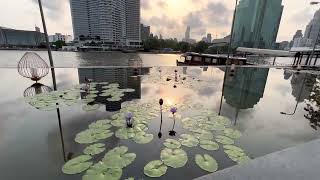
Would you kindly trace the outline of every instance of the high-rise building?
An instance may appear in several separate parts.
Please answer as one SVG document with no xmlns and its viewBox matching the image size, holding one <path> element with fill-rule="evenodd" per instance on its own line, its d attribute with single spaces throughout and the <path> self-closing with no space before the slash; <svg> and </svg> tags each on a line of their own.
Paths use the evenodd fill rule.
<svg viewBox="0 0 320 180">
<path fill-rule="evenodd" d="M 143 41 L 147 40 L 150 36 L 150 26 L 144 26 L 142 23 L 141 25 L 141 40 Z"/>
<path fill-rule="evenodd" d="M 233 39 L 232 46 L 237 47 L 241 46 L 244 47 L 257 48 L 261 48 L 274 49 L 276 40 L 282 15 L 283 9 L 282 0 L 241 0 L 237 7 L 237 11 L 235 19 L 234 29 L 233 34 Z"/>
<path fill-rule="evenodd" d="M 188 26 L 185 33 L 185 39 L 186 41 L 190 39 L 190 34 L 191 30 L 190 26 Z"/>
<path fill-rule="evenodd" d="M 106 45 L 114 47 L 139 47 L 141 42 L 140 37 L 140 0 L 80 0 L 70 0 L 70 3 L 72 18 L 74 35 L 75 39 L 79 39 L 80 37 L 85 38 L 99 39 Z"/>
<path fill-rule="evenodd" d="M 13 47 L 17 46 L 22 47 L 37 47 L 41 45 L 45 42 L 45 35 L 39 31 L 33 31 L 19 30 L 3 27 L 0 26 L 0 47 L 4 46 L 5 47 Z"/>
<path fill-rule="evenodd" d="M 206 41 L 207 39 L 207 43 L 211 43 L 212 41 L 212 34 L 208 33 L 207 36 Z"/>
<path fill-rule="evenodd" d="M 318 10 L 314 15 L 313 19 L 310 21 L 306 27 L 305 34 L 304 33 L 304 38 L 311 39 L 312 39 L 312 43 L 314 43 L 317 37 L 320 30 L 320 10 Z"/>
</svg>

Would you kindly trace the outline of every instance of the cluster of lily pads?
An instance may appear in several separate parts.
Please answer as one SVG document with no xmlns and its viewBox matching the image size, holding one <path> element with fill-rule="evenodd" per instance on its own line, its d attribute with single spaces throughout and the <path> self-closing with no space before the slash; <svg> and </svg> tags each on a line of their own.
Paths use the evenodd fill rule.
<svg viewBox="0 0 320 180">
<path fill-rule="evenodd" d="M 122 103 L 122 109 L 117 113 L 110 117 L 110 119 L 99 120 L 90 124 L 87 129 L 77 134 L 74 140 L 81 144 L 89 145 L 83 150 L 83 154 L 69 161 L 63 166 L 62 171 L 67 174 L 76 174 L 87 171 L 83 176 L 83 180 L 113 180 L 120 179 L 124 168 L 131 164 L 137 156 L 133 153 L 128 153 L 128 148 L 124 146 L 117 147 L 107 152 L 102 160 L 96 163 L 93 162 L 93 156 L 103 153 L 106 149 L 105 144 L 101 143 L 114 135 L 118 139 L 130 141 L 139 144 L 145 144 L 149 143 L 154 139 L 153 134 L 147 133 L 149 123 L 159 115 L 159 105 L 156 101 L 151 103 L 131 102 Z M 189 160 L 187 153 L 184 149 L 184 147 L 192 148 L 197 146 L 209 152 L 202 154 L 196 154 L 192 159 L 198 167 L 208 172 L 213 172 L 217 171 L 219 167 L 218 163 L 210 153 L 223 148 L 227 156 L 233 161 L 240 164 L 251 160 L 242 148 L 235 146 L 235 141 L 242 136 L 241 132 L 231 128 L 231 123 L 229 119 L 207 110 L 199 111 L 204 107 L 200 104 L 190 104 L 184 108 L 195 108 L 200 114 L 188 117 L 184 117 L 180 113 L 180 120 L 183 128 L 190 132 L 182 134 L 176 139 L 167 139 L 163 142 L 164 147 L 160 152 L 159 159 L 151 161 L 144 166 L 144 175 L 151 177 L 160 177 L 166 174 L 168 168 L 180 168 L 185 166 Z M 132 128 L 127 128 L 125 119 L 128 112 L 132 115 L 134 121 Z M 180 108 L 175 110 L 175 116 L 179 115 Z M 107 87 L 110 88 L 115 88 L 115 84 Z"/>
<path fill-rule="evenodd" d="M 34 107 L 40 110 L 45 111 L 49 111 L 54 110 L 63 106 L 70 106 L 76 103 L 77 103 L 77 101 L 80 97 L 80 91 L 75 89 L 70 89 L 72 90 L 66 90 L 56 91 L 45 93 L 40 94 L 30 97 L 25 97 L 25 101 Z"/>
<path fill-rule="evenodd" d="M 96 144 L 92 145 L 85 149 L 85 153 L 88 155 L 81 155 L 69 161 L 62 167 L 62 171 L 66 174 L 72 175 L 74 174 L 78 174 L 82 172 L 87 171 L 86 172 L 82 179 L 85 180 L 117 180 L 121 178 L 123 169 L 132 163 L 136 158 L 136 154 L 132 153 L 128 153 L 128 148 L 125 146 L 116 147 L 105 154 L 104 158 L 100 161 L 98 163 L 94 164 L 92 160 L 94 155 L 102 153 L 105 149 L 103 144 Z"/>
<path fill-rule="evenodd" d="M 224 151 L 232 161 L 236 162 L 239 164 L 246 162 L 250 160 L 249 156 L 241 148 L 234 145 L 236 139 L 240 138 L 242 136 L 241 132 L 230 128 L 231 123 L 229 119 L 225 117 L 219 116 L 215 113 L 207 111 L 199 115 L 188 118 L 181 119 L 184 128 L 190 131 L 190 134 L 181 134 L 179 140 L 171 139 L 166 139 L 164 143 L 165 149 L 162 150 L 160 154 L 160 160 L 155 160 L 148 163 L 144 168 L 145 175 L 152 177 L 159 177 L 164 175 L 167 171 L 168 167 L 175 168 L 180 168 L 186 165 L 188 158 L 187 153 L 182 148 L 183 146 L 191 148 L 199 146 L 203 149 L 209 151 L 214 151 L 219 150 L 220 147 L 223 147 Z M 218 170 L 218 163 L 210 154 L 196 154 L 194 158 L 196 164 L 202 169 L 208 172 L 214 172 Z"/>
<path fill-rule="evenodd" d="M 119 89 L 120 85 L 117 83 L 100 82 L 98 83 L 92 83 L 76 85 L 74 88 L 66 90 L 54 91 L 52 92 L 39 94 L 31 97 L 25 97 L 25 101 L 34 107 L 40 110 L 45 111 L 51 111 L 64 106 L 70 106 L 80 102 L 84 104 L 81 108 L 85 111 L 95 111 L 100 108 L 100 104 L 95 103 L 95 98 L 99 97 L 106 97 L 106 100 L 112 102 L 121 101 L 125 94 L 126 93 L 130 93 L 136 91 L 133 89 Z M 84 98 L 80 100 L 80 93 L 85 94 Z M 102 92 L 98 91 L 98 87 L 102 87 Z"/>
</svg>

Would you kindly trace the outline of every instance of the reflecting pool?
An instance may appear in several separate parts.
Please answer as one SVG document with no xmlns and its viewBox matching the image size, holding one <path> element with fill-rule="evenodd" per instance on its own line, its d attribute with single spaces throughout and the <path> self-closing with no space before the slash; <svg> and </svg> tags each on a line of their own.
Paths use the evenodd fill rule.
<svg viewBox="0 0 320 180">
<path fill-rule="evenodd" d="M 54 91 L 50 74 L 37 83 L 20 76 L 15 68 L 0 68 L 2 85 L 0 91 L 1 96 L 0 127 L 0 178 L 5 180 L 26 179 L 74 180 L 79 179 L 126 179 L 131 177 L 135 179 L 179 179 L 192 179 L 239 164 L 243 164 L 252 159 L 319 138 L 320 77 L 318 72 L 298 72 L 288 69 L 246 67 L 236 68 L 234 72 L 228 67 L 148 67 L 133 68 L 121 67 L 111 68 L 56 68 L 57 91 Z"/>
</svg>

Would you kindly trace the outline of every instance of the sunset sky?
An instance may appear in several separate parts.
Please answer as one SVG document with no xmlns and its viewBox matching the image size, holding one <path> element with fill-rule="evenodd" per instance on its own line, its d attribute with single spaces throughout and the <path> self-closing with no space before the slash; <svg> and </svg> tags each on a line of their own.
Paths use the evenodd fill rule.
<svg viewBox="0 0 320 180">
<path fill-rule="evenodd" d="M 181 39 L 184 35 L 187 24 L 192 27 L 192 38 L 199 40 L 207 33 L 211 33 L 216 37 L 220 38 L 230 33 L 232 16 L 235 0 L 141 0 L 142 11 L 141 18 L 142 22 L 151 26 L 151 29 L 154 34 L 162 34 L 164 38 L 176 38 Z M 38 8 L 37 0 L 0 0 L 0 26 L 20 29 L 33 30 L 35 25 L 41 26 L 41 21 Z M 282 0 L 285 7 L 282 18 L 278 37 L 278 41 L 287 40 L 291 40 L 296 30 L 301 29 L 304 31 L 307 24 L 313 16 L 314 13 L 320 6 L 310 6 L 309 3 L 313 0 Z M 42 0 L 44 6 L 49 34 L 57 32 L 65 34 L 72 34 L 72 27 L 69 0 Z"/>
</svg>

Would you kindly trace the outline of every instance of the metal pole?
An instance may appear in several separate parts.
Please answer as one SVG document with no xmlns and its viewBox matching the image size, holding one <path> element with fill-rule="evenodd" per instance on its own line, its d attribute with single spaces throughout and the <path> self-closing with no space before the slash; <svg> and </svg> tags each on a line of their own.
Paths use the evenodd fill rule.
<svg viewBox="0 0 320 180">
<path fill-rule="evenodd" d="M 228 52 L 227 61 L 229 60 L 231 48 L 231 44 L 233 40 L 233 36 L 234 26 L 236 14 L 238 2 L 238 0 L 236 0 L 234 12 L 233 17 L 231 31 L 230 40 L 228 48 Z"/>
<path fill-rule="evenodd" d="M 49 40 L 47 31 L 46 24 L 43 11 L 41 0 L 38 0 L 40 12 L 43 26 L 46 42 L 46 44 L 48 52 L 49 59 L 51 70 L 52 77 L 53 83 L 53 87 L 56 92 L 57 89 L 56 84 L 55 73 L 53 61 L 52 56 Z"/>
</svg>

